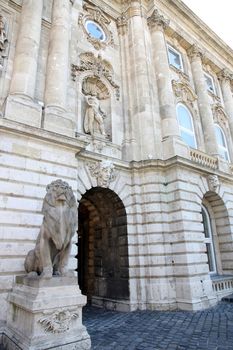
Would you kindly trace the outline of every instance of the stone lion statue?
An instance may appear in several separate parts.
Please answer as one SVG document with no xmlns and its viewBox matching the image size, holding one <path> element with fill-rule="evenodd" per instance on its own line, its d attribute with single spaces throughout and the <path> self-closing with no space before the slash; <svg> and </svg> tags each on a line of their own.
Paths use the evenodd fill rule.
<svg viewBox="0 0 233 350">
<path fill-rule="evenodd" d="M 43 202 L 42 212 L 44 216 L 39 235 L 38 235 L 35 248 L 28 252 L 25 261 L 25 271 L 31 275 L 37 274 L 43 277 L 52 277 L 52 275 L 60 275 L 62 276 L 72 274 L 67 269 L 67 265 L 71 247 L 71 239 L 77 228 L 77 209 L 75 197 L 70 186 L 65 182 L 61 180 L 56 180 L 46 187 L 47 193 Z"/>
</svg>

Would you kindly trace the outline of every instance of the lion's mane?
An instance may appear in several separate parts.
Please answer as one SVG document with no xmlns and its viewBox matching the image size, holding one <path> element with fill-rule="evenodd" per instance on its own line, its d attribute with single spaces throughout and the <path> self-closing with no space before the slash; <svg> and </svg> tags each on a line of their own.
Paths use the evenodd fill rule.
<svg viewBox="0 0 233 350">
<path fill-rule="evenodd" d="M 42 211 L 44 216 L 39 235 L 38 235 L 35 248 L 28 253 L 25 262 L 25 269 L 28 273 L 35 272 L 38 274 L 45 274 L 49 275 L 56 274 L 63 275 L 67 264 L 68 258 L 70 252 L 71 240 L 77 228 L 77 210 L 76 201 L 71 187 L 65 182 L 61 180 L 54 181 L 45 188 L 47 192 L 43 202 Z"/>
</svg>

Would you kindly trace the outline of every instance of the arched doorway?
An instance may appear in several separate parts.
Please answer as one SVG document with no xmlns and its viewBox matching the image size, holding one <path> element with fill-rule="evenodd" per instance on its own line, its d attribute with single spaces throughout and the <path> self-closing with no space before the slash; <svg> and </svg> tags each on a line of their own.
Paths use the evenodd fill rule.
<svg viewBox="0 0 233 350">
<path fill-rule="evenodd" d="M 209 269 L 210 273 L 216 273 L 222 275 L 227 275 L 233 273 L 233 246 L 231 228 L 228 211 L 222 199 L 219 195 L 214 192 L 209 191 L 205 195 L 202 202 L 202 209 L 203 231 L 205 237 L 206 249 L 208 260 Z"/>
<path fill-rule="evenodd" d="M 96 187 L 87 191 L 80 200 L 79 207 L 78 251 L 78 280 L 80 288 L 83 294 L 87 296 L 88 301 L 94 304 L 106 306 L 108 302 L 117 304 L 117 301 L 129 300 L 129 275 L 128 252 L 127 229 L 127 221 L 126 212 L 123 204 L 117 194 L 110 190 L 104 188 Z"/>
</svg>

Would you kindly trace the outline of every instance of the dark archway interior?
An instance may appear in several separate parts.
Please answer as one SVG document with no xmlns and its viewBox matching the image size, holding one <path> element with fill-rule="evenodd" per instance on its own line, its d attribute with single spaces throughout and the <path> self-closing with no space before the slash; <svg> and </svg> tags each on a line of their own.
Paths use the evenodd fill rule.
<svg viewBox="0 0 233 350">
<path fill-rule="evenodd" d="M 80 288 L 83 294 L 87 296 L 89 303 L 95 297 L 111 300 L 116 300 L 129 299 L 129 274 L 128 253 L 127 230 L 127 221 L 126 212 L 123 204 L 119 197 L 111 190 L 95 187 L 85 193 L 80 201 L 79 208 L 78 250 L 78 280 Z"/>
</svg>

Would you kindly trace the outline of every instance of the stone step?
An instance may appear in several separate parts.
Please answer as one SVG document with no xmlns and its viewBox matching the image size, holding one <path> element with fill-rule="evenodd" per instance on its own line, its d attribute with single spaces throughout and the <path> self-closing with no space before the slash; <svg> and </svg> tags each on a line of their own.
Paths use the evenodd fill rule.
<svg viewBox="0 0 233 350">
<path fill-rule="evenodd" d="M 231 302 L 232 304 L 233 300 L 233 293 L 229 295 L 222 298 L 222 301 Z"/>
</svg>

